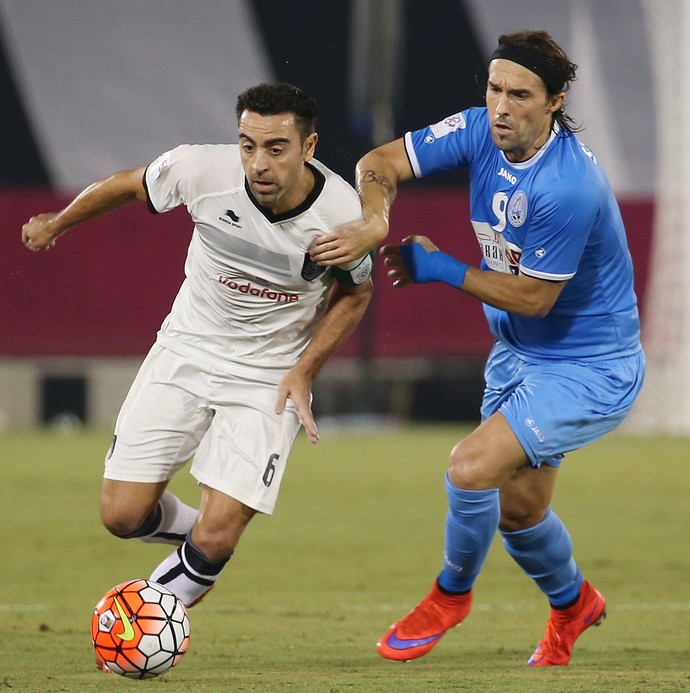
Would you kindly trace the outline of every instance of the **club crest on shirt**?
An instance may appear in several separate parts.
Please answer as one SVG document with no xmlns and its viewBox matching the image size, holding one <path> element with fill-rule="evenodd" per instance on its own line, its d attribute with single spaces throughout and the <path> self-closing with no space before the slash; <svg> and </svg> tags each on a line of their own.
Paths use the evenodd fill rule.
<svg viewBox="0 0 690 693">
<path fill-rule="evenodd" d="M 526 221 L 528 206 L 526 193 L 521 190 L 517 190 L 511 197 L 508 204 L 508 208 L 507 212 L 510 223 L 513 227 L 519 227 Z"/>
<path fill-rule="evenodd" d="M 302 265 L 301 275 L 304 280 L 310 282 L 315 280 L 325 272 L 327 268 L 319 265 L 312 260 L 308 252 L 306 252 L 304 258 L 303 267 Z"/>
</svg>

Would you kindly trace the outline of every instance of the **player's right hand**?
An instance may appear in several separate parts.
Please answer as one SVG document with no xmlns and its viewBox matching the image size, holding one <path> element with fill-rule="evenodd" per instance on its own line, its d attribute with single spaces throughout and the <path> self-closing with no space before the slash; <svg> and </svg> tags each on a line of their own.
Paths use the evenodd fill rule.
<svg viewBox="0 0 690 693">
<path fill-rule="evenodd" d="M 373 249 L 384 239 L 387 233 L 387 226 L 377 221 L 375 222 L 359 219 L 344 224 L 316 239 L 309 251 L 311 259 L 318 264 L 327 267 L 340 265 L 356 261 Z"/>
<path fill-rule="evenodd" d="M 55 230 L 53 222 L 57 214 L 53 212 L 39 214 L 30 218 L 28 222 L 23 225 L 21 237 L 24 245 L 29 249 L 33 251 L 45 250 L 50 248 L 54 245 L 57 238 L 61 234 Z"/>
<path fill-rule="evenodd" d="M 312 379 L 301 367 L 300 361 L 283 377 L 279 385 L 275 413 L 279 415 L 284 412 L 288 398 L 292 401 L 298 413 L 302 425 L 311 443 L 319 442 L 319 436 L 311 406 L 312 397 L 311 386 Z"/>
</svg>

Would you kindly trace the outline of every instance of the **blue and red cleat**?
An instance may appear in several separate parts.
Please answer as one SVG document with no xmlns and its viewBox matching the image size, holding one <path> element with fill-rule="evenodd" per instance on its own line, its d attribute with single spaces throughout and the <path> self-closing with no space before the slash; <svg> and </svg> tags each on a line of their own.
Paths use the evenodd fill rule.
<svg viewBox="0 0 690 693">
<path fill-rule="evenodd" d="M 550 617 L 547 623 L 546 630 L 537 648 L 528 661 L 527 665 L 535 667 L 558 666 L 564 666 L 569 663 L 573 647 L 579 635 L 591 626 L 598 626 L 606 616 L 606 605 L 603 596 L 585 580 L 580 590 L 578 601 L 572 606 L 566 609 L 551 609 Z"/>
<path fill-rule="evenodd" d="M 380 655 L 388 660 L 405 661 L 423 656 L 433 648 L 447 630 L 459 624 L 469 613 L 472 602 L 471 593 L 457 596 L 442 593 L 436 581 L 431 590 L 421 602 L 408 614 L 392 626 L 376 645 Z"/>
</svg>

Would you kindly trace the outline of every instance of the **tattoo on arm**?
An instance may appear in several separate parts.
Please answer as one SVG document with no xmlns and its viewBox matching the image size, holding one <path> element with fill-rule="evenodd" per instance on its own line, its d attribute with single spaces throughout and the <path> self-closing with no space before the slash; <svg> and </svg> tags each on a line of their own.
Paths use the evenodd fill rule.
<svg viewBox="0 0 690 693">
<path fill-rule="evenodd" d="M 396 195 L 397 191 L 395 186 L 390 182 L 386 176 L 379 175 L 372 169 L 362 171 L 357 189 L 360 194 L 362 191 L 362 187 L 364 183 L 375 183 L 383 187 L 387 198 L 392 202 Z"/>
</svg>

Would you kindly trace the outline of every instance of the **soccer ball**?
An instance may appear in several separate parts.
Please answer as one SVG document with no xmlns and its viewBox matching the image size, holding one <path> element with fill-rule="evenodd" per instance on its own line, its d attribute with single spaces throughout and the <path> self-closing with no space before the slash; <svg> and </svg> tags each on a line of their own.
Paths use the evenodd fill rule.
<svg viewBox="0 0 690 693">
<path fill-rule="evenodd" d="M 155 677 L 167 671 L 179 663 L 188 647 L 190 638 L 190 622 L 185 608 L 181 601 L 164 586 L 150 580 L 138 579 L 119 584 L 108 591 L 95 607 L 91 623 L 91 635 L 97 657 L 113 672 L 129 678 L 146 679 Z"/>
</svg>

